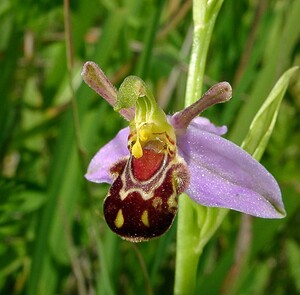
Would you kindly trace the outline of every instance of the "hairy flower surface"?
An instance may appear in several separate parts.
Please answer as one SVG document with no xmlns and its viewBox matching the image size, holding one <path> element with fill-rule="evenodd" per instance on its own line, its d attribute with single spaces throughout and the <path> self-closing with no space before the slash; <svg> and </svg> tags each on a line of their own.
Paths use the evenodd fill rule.
<svg viewBox="0 0 300 295">
<path fill-rule="evenodd" d="M 177 196 L 184 191 L 189 197 L 201 205 L 227 208 L 264 218 L 281 218 L 286 216 L 279 187 L 275 179 L 263 166 L 237 145 L 221 137 L 227 130 L 226 126 L 216 127 L 207 119 L 197 115 L 213 104 L 228 101 L 231 97 L 231 86 L 226 82 L 216 84 L 194 104 L 172 116 L 167 116 L 157 105 L 151 92 L 142 80 L 133 76 L 126 78 L 117 92 L 97 65 L 88 61 L 84 66 L 82 74 L 84 81 L 99 94 L 105 98 L 124 118 L 130 121 L 129 127 L 120 130 L 116 137 L 99 150 L 90 163 L 85 177 L 90 181 L 98 183 L 106 182 L 112 185 L 104 202 L 104 215 L 108 225 L 115 233 L 128 240 L 136 242 L 147 240 L 161 235 L 171 226 L 177 211 Z"/>
</svg>

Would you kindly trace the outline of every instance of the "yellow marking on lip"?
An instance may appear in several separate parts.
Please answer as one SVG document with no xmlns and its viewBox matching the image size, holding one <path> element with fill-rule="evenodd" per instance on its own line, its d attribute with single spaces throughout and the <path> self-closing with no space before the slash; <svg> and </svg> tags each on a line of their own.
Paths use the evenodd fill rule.
<svg viewBox="0 0 300 295">
<path fill-rule="evenodd" d="M 143 152 L 141 144 L 138 138 L 137 141 L 133 144 L 132 149 L 132 155 L 137 159 L 142 157 L 143 156 Z"/>
<path fill-rule="evenodd" d="M 175 208 L 177 208 L 178 204 L 177 199 L 175 194 L 173 194 L 168 198 L 167 202 L 169 211 L 171 211 Z"/>
<path fill-rule="evenodd" d="M 124 223 L 124 219 L 122 211 L 122 209 L 119 209 L 119 210 L 115 219 L 114 223 L 117 228 L 118 228 L 122 227 Z"/>
<path fill-rule="evenodd" d="M 149 223 L 148 214 L 148 210 L 144 210 L 141 216 L 141 220 L 145 226 L 149 227 L 150 226 Z"/>
<path fill-rule="evenodd" d="M 162 203 L 163 203 L 161 198 L 159 197 L 155 197 L 152 202 L 152 206 L 156 209 L 161 210 Z"/>
</svg>

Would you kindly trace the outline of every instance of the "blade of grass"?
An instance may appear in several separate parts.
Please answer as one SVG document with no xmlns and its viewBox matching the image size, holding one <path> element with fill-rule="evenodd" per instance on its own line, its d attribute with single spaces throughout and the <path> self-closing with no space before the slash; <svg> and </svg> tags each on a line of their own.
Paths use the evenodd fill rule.
<svg viewBox="0 0 300 295">
<path fill-rule="evenodd" d="M 271 92 L 260 109 L 259 110 L 253 120 L 249 128 L 248 133 L 241 146 L 244 149 L 252 155 L 255 159 L 260 160 L 264 151 L 265 150 L 274 127 L 277 117 L 280 105 L 287 88 L 292 77 L 298 69 L 300 67 L 293 67 L 284 73 L 280 78 L 273 88 Z"/>
<path fill-rule="evenodd" d="M 252 119 L 262 104 L 268 93 L 282 72 L 285 70 L 290 58 L 292 51 L 299 39 L 300 28 L 297 24 L 299 20 L 300 2 L 298 1 L 287 1 L 278 9 L 277 13 L 274 17 L 271 34 L 268 30 L 268 40 L 263 43 L 266 44 L 264 53 L 263 64 L 262 68 L 258 74 L 252 91 L 249 98 L 243 106 L 239 113 L 235 121 L 235 124 L 230 132 L 230 139 L 239 144 L 241 143 L 246 134 Z"/>
</svg>

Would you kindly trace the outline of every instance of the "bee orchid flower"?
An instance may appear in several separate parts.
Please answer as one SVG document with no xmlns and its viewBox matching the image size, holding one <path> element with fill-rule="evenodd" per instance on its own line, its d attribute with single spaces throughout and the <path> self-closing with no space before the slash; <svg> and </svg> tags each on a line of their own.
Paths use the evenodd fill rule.
<svg viewBox="0 0 300 295">
<path fill-rule="evenodd" d="M 275 179 L 263 166 L 240 147 L 222 137 L 227 131 L 226 126 L 218 127 L 205 118 L 197 116 L 213 104 L 229 101 L 232 95 L 231 86 L 226 82 L 218 83 L 210 89 L 194 104 L 169 117 L 158 106 L 150 90 L 142 80 L 133 76 L 126 77 L 118 92 L 94 62 L 86 62 L 83 68 L 82 75 L 85 82 L 112 105 L 115 111 L 119 112 L 129 123 L 129 127 L 120 130 L 115 137 L 98 151 L 91 161 L 85 176 L 91 182 L 112 184 L 104 201 L 104 216 L 110 229 L 123 238 L 133 242 L 145 241 L 160 236 L 170 228 L 177 211 L 177 198 L 183 191 L 193 200 L 199 204 L 206 206 L 227 208 L 263 218 L 281 218 L 286 216 L 280 189 Z"/>
</svg>

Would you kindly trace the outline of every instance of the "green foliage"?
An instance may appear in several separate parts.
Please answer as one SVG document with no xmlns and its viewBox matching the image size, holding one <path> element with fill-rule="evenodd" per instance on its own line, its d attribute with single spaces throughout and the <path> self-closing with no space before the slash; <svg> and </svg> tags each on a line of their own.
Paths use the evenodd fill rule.
<svg viewBox="0 0 300 295">
<path fill-rule="evenodd" d="M 80 72 L 84 61 L 91 60 L 99 64 L 117 87 L 130 74 L 141 75 L 151 87 L 160 104 L 172 113 L 183 106 L 187 67 L 192 36 L 188 33 L 193 22 L 190 1 L 71 1 L 70 14 L 72 53 L 66 49 L 64 5 L 61 1 L 17 1 L 1 0 L 0 5 L 0 25 L 2 34 L 0 40 L 0 131 L 0 294 L 172 294 L 174 281 L 176 224 L 162 238 L 143 244 L 133 245 L 118 238 L 108 230 L 103 218 L 102 204 L 108 186 L 89 183 L 83 178 L 89 161 L 95 152 L 116 134 L 126 123 L 112 108 L 81 81 Z M 278 118 L 262 161 L 280 184 L 288 216 L 281 220 L 246 219 L 238 213 L 230 212 L 217 233 L 204 248 L 198 268 L 196 291 L 206 294 L 300 294 L 299 277 L 300 238 L 299 234 L 300 184 L 299 174 L 300 154 L 300 97 L 299 70 L 292 78 L 278 114 Z M 300 6 L 298 0 L 246 1 L 225 0 L 218 16 L 209 49 L 203 88 L 207 88 L 217 81 L 228 80 L 233 86 L 234 95 L 231 101 L 208 110 L 203 114 L 218 124 L 228 124 L 230 138 L 240 143 L 247 133 L 251 122 L 278 79 L 288 69 L 299 64 Z"/>
</svg>

